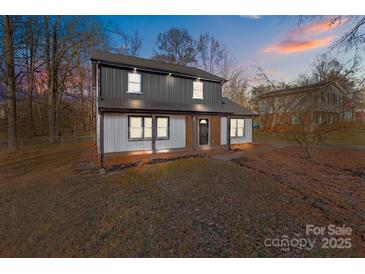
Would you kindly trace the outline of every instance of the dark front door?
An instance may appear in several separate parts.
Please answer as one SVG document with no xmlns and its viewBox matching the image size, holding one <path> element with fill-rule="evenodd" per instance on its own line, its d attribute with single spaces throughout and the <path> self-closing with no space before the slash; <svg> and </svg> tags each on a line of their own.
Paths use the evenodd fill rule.
<svg viewBox="0 0 365 274">
<path fill-rule="evenodd" d="M 208 145 L 209 143 L 209 120 L 204 118 L 205 119 L 199 119 L 199 145 Z"/>
</svg>

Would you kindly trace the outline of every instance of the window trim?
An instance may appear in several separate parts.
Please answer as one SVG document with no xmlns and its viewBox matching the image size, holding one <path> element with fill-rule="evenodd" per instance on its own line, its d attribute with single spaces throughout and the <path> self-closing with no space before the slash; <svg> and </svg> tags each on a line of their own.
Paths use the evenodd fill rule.
<svg viewBox="0 0 365 274">
<path fill-rule="evenodd" d="M 194 99 L 203 100 L 204 98 L 204 85 L 203 81 L 197 80 L 195 81 L 193 81 L 193 90 L 192 99 Z M 195 97 L 194 94 L 194 89 L 195 91 L 194 87 L 195 83 L 201 83 L 201 97 Z"/>
<path fill-rule="evenodd" d="M 137 72 L 128 72 L 128 85 L 126 93 L 133 94 L 143 94 L 142 83 L 142 74 Z M 136 74 L 140 76 L 140 81 L 139 85 L 140 87 L 140 91 L 136 92 L 134 91 L 130 91 L 129 88 L 130 81 L 129 79 L 129 75 L 131 74 Z M 130 82 L 136 84 L 138 82 Z"/>
<path fill-rule="evenodd" d="M 149 137 L 145 138 L 145 118 L 151 118 L 152 120 L 152 116 L 146 115 L 128 115 L 128 141 L 145 141 L 152 140 L 152 137 Z M 130 133 L 130 118 L 134 118 L 132 117 L 137 118 L 142 118 L 142 138 L 131 138 Z M 153 131 L 153 127 L 151 127 L 152 129 Z"/>
<path fill-rule="evenodd" d="M 156 140 L 169 140 L 170 138 L 170 116 L 156 116 Z M 167 137 L 158 137 L 158 118 L 167 118 Z"/>
<path fill-rule="evenodd" d="M 234 118 L 230 118 L 230 138 L 237 139 L 246 137 L 245 136 L 245 118 L 236 118 L 232 117 Z M 238 120 L 243 120 L 243 132 L 242 136 L 239 136 L 238 133 Z M 236 120 L 235 133 L 236 134 L 232 136 L 231 134 L 232 120 Z"/>
</svg>

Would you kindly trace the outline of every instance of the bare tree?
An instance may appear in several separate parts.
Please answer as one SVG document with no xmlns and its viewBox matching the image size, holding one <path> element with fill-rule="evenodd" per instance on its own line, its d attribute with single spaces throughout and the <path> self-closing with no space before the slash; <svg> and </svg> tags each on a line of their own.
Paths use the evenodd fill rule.
<svg viewBox="0 0 365 274">
<path fill-rule="evenodd" d="M 318 146 L 322 144 L 328 134 L 334 131 L 338 130 L 342 127 L 340 115 L 335 116 L 332 112 L 343 113 L 343 100 L 335 101 L 338 103 L 328 106 L 324 106 L 323 101 L 320 99 L 321 95 L 314 90 L 305 92 L 289 93 L 281 91 L 274 96 L 262 95 L 260 99 L 260 113 L 262 120 L 266 122 L 263 126 L 265 131 L 269 133 L 277 133 L 288 139 L 296 142 L 303 150 L 304 154 L 307 159 L 313 159 L 318 151 Z"/>
<path fill-rule="evenodd" d="M 8 120 L 8 149 L 11 151 L 15 151 L 18 149 L 17 142 L 17 127 L 16 104 L 16 89 L 15 80 L 16 82 L 14 55 L 14 42 L 15 24 L 14 20 L 16 20 L 15 17 L 9 16 L 4 16 L 3 19 L 4 41 L 4 46 L 6 65 L 6 74 L 7 96 Z"/>
<path fill-rule="evenodd" d="M 57 52 L 58 43 L 57 39 L 58 37 L 57 30 L 58 32 L 59 16 L 52 25 L 51 30 L 50 29 L 50 21 L 48 16 L 44 16 L 45 41 L 45 47 L 46 65 L 48 76 L 48 80 L 47 84 L 48 88 L 48 110 L 49 142 L 53 144 L 56 140 L 56 124 L 56 107 L 55 102 L 56 96 L 57 74 L 57 61 L 55 60 Z M 52 44 L 51 41 L 51 36 L 52 38 Z"/>
<path fill-rule="evenodd" d="M 140 51 L 142 48 L 142 39 L 140 36 L 138 31 L 133 32 L 135 33 L 129 34 L 125 34 L 124 37 L 124 43 L 123 48 L 126 54 L 133 56 L 139 56 L 140 52 Z"/>
<path fill-rule="evenodd" d="M 26 72 L 26 82 L 28 97 L 29 121 L 29 131 L 32 137 L 35 133 L 33 109 L 33 95 L 35 84 L 35 73 L 43 63 L 39 61 L 40 55 L 39 56 L 40 51 L 39 50 L 41 35 L 41 29 L 39 17 L 35 16 L 29 16 L 25 19 L 24 26 L 24 60 Z"/>
<path fill-rule="evenodd" d="M 171 28 L 171 29 L 164 33 L 159 33 L 157 37 L 156 44 L 157 49 L 155 49 L 153 54 L 152 59 L 166 62 L 171 63 L 183 65 L 192 65 L 196 63 L 197 47 L 196 42 L 189 33 L 186 29 Z"/>
<path fill-rule="evenodd" d="M 342 24 L 348 26 L 348 28 L 340 37 L 340 38 L 334 41 L 329 49 L 338 49 L 339 51 L 343 50 L 343 51 L 347 52 L 351 50 L 358 50 L 362 47 L 364 47 L 365 41 L 365 16 L 343 16 L 330 16 L 328 19 L 329 26 L 330 25 Z M 299 16 L 299 24 L 300 24 L 306 21 L 323 20 L 324 16 Z"/>
<path fill-rule="evenodd" d="M 202 34 L 199 38 L 197 44 L 197 50 L 198 54 L 197 55 L 199 61 L 199 66 L 203 68 L 203 69 L 212 73 L 221 73 L 222 68 L 222 64 L 226 55 L 227 55 L 227 51 L 223 45 L 215 38 L 209 34 Z"/>
<path fill-rule="evenodd" d="M 126 33 L 120 26 L 115 24 L 112 22 L 108 22 L 107 26 L 105 28 L 107 32 L 117 36 L 118 41 L 117 44 L 119 45 L 111 49 L 112 51 L 133 56 L 139 56 L 142 48 L 142 39 L 138 31 L 136 30 L 132 33 Z"/>
</svg>

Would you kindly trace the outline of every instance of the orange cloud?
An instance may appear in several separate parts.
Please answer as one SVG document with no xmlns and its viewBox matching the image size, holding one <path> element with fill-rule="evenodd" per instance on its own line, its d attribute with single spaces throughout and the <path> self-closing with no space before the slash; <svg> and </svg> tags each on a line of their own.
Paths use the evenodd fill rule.
<svg viewBox="0 0 365 274">
<path fill-rule="evenodd" d="M 298 27 L 293 30 L 289 31 L 284 39 L 279 42 L 264 49 L 263 48 L 263 52 L 268 53 L 276 53 L 287 54 L 306 51 L 326 46 L 332 42 L 336 36 L 333 34 L 333 30 L 340 26 L 344 25 L 348 20 L 346 17 L 338 20 L 332 17 L 327 17 L 323 20 L 314 22 Z"/>
<path fill-rule="evenodd" d="M 272 46 L 264 49 L 263 52 L 268 53 L 275 53 L 288 54 L 297 52 L 301 52 L 311 50 L 317 48 L 323 47 L 331 43 L 335 37 L 335 35 L 331 35 L 326 37 L 314 39 L 304 40 L 300 40 L 288 39 L 278 43 L 278 44 Z"/>
<path fill-rule="evenodd" d="M 316 22 L 311 23 L 300 27 L 290 32 L 289 33 L 290 36 L 300 36 L 304 35 L 306 36 L 320 34 L 334 29 L 346 23 L 349 19 L 345 18 L 340 21 L 336 22 L 331 22 L 331 20 L 324 20 Z"/>
</svg>

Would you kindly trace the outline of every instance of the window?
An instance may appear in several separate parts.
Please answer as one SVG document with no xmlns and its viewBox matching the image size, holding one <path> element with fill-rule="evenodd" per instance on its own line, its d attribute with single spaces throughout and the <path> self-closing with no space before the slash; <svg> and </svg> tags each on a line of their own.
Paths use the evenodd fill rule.
<svg viewBox="0 0 365 274">
<path fill-rule="evenodd" d="M 128 125 L 129 123 L 129 139 L 132 140 L 147 140 L 152 138 L 152 117 L 133 116 L 129 116 Z"/>
<path fill-rule="evenodd" d="M 135 73 L 128 73 L 128 93 L 135 93 L 140 94 L 142 93 L 141 84 L 141 74 Z"/>
<path fill-rule="evenodd" d="M 169 117 L 157 117 L 157 139 L 168 139 L 169 137 Z"/>
<path fill-rule="evenodd" d="M 199 81 L 194 81 L 193 84 L 193 98 L 196 99 L 203 99 L 203 82 Z"/>
<path fill-rule="evenodd" d="M 244 119 L 240 119 L 232 118 L 230 122 L 230 136 L 233 137 L 243 137 L 244 135 Z"/>
<path fill-rule="evenodd" d="M 300 124 L 300 117 L 297 115 L 293 115 L 292 118 L 292 124 Z"/>
<path fill-rule="evenodd" d="M 145 139 L 149 139 L 152 138 L 152 117 L 144 117 L 144 137 Z"/>
<path fill-rule="evenodd" d="M 329 124 L 333 124 L 334 121 L 333 114 L 329 114 L 329 118 L 328 116 L 329 120 Z"/>
<path fill-rule="evenodd" d="M 316 122 L 317 124 L 321 124 L 322 122 L 322 114 L 318 114 L 317 112 L 316 117 Z"/>
</svg>

